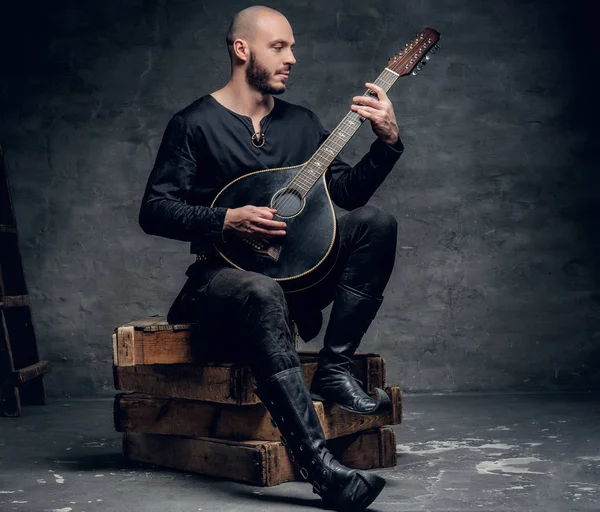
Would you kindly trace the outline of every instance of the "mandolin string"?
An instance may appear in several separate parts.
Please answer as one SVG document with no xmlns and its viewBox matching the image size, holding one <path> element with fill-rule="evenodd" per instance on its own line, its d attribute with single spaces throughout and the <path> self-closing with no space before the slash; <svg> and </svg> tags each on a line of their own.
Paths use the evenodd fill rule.
<svg viewBox="0 0 600 512">
<path fill-rule="evenodd" d="M 360 127 L 364 121 L 356 112 L 350 110 L 344 117 L 324 142 L 307 162 L 303 168 L 290 182 L 286 189 L 291 189 L 304 194 L 303 199 L 312 187 L 323 175 L 337 156 Z M 380 86 L 387 93 L 398 79 L 400 74 L 386 66 L 374 83 Z M 416 51 L 407 52 L 413 49 L 413 44 L 407 45 L 403 56 L 393 63 L 396 68 L 405 63 L 408 69 L 409 60 L 415 56 Z M 309 176 L 305 177 L 301 175 L 315 160 L 320 168 L 325 163 L 324 170 L 317 171 L 317 177 Z M 421 47 L 419 59 L 427 54 L 434 45 L 430 39 Z M 280 206 L 281 208 L 291 204 L 292 199 L 284 199 Z M 378 97 L 372 90 L 368 89 L 363 95 Z M 423 39 L 423 35 L 415 41 L 415 46 L 419 47 Z M 325 151 L 334 156 L 332 158 L 320 155 Z M 288 219 L 288 225 L 292 223 L 293 218 Z M 306 190 L 302 189 L 307 186 Z"/>
<path fill-rule="evenodd" d="M 310 166 L 315 161 L 326 170 L 324 171 L 319 170 L 316 178 L 308 178 L 301 178 L 302 171 L 295 176 L 290 183 L 287 188 L 297 188 L 304 193 L 304 197 L 321 177 L 328 168 L 331 163 L 362 124 L 359 114 L 353 111 L 349 111 L 330 135 L 313 156 L 309 160 L 305 165 L 304 169 Z M 381 87 L 387 92 L 399 77 L 386 67 L 374 83 Z M 328 157 L 319 156 L 323 149 L 330 143 L 336 146 L 331 151 L 336 153 L 327 163 Z M 292 203 L 292 199 L 284 199 L 279 208 L 284 208 L 288 206 Z M 376 93 L 368 88 L 363 95 L 376 97 Z M 386 80 L 385 75 L 387 72 L 390 76 L 390 83 Z M 334 140 L 340 138 L 340 134 L 343 136 L 341 141 Z M 303 182 L 302 179 L 307 181 Z"/>
<path fill-rule="evenodd" d="M 350 110 L 318 150 L 309 160 L 301 171 L 291 181 L 287 188 L 297 187 L 304 194 L 303 198 L 327 170 L 335 158 L 362 124 L 364 119 L 360 120 L 360 116 L 354 112 Z M 425 31 L 418 35 L 415 41 L 407 45 L 394 61 L 393 66 L 398 69 L 404 64 L 408 67 L 414 57 L 423 58 L 435 44 L 431 37 L 425 42 Z M 374 83 L 380 86 L 387 92 L 400 76 L 400 74 L 386 66 Z M 314 160 L 320 168 L 325 163 L 324 170 L 317 171 L 317 178 L 300 176 L 304 170 L 312 165 Z M 322 150 L 329 150 L 331 155 L 335 150 L 334 156 L 327 163 L 328 157 L 321 156 Z M 292 199 L 284 200 L 280 206 L 285 206 L 291 203 Z M 376 96 L 374 92 L 369 89 L 363 95 Z M 339 147 L 329 148 L 329 143 Z M 336 141 L 341 135 L 342 141 Z"/>
<path fill-rule="evenodd" d="M 329 137 L 305 165 L 305 169 L 315 162 L 322 168 L 326 170 L 337 155 L 355 132 L 361 126 L 357 123 L 363 124 L 359 120 L 360 116 L 353 111 L 349 111 Z M 321 177 L 323 173 L 320 169 L 316 178 L 311 176 L 307 177 L 302 176 L 302 170 L 297 176 L 293 178 L 288 187 L 299 189 L 306 194 Z M 375 82 L 387 91 L 393 83 L 388 83 L 384 76 L 385 70 Z M 336 152 L 332 159 L 321 154 L 328 149 L 330 153 Z M 335 141 L 336 135 L 343 134 L 343 141 L 339 142 Z M 290 199 L 281 203 L 282 207 L 290 204 Z M 369 88 L 364 94 L 371 95 L 375 95 Z M 332 145 L 338 146 L 332 149 Z"/>
<path fill-rule="evenodd" d="M 326 140 L 307 162 L 304 167 L 290 182 L 286 189 L 298 190 L 304 193 L 304 197 L 327 170 L 332 162 L 362 124 L 360 116 L 355 111 L 350 110 L 344 117 Z M 374 83 L 382 88 L 387 93 L 391 87 L 399 77 L 393 72 L 386 67 Z M 311 165 L 314 161 L 318 162 L 319 167 L 323 167 L 325 171 L 319 170 L 316 178 L 300 176 L 304 170 Z M 334 153 L 333 158 L 319 156 L 323 149 L 329 144 L 339 146 L 331 148 Z M 293 199 L 289 198 L 284 200 L 278 208 L 282 209 L 292 204 Z M 378 96 L 371 89 L 367 89 L 363 95 L 374 97 Z M 340 138 L 340 134 L 343 136 L 341 141 L 334 140 Z"/>
<path fill-rule="evenodd" d="M 360 117 L 355 111 L 349 111 L 331 135 L 307 163 L 306 168 L 315 161 L 324 169 L 328 168 L 330 164 L 356 131 L 360 128 Z M 375 83 L 383 88 L 387 92 L 394 83 L 397 76 L 386 68 L 377 79 Z M 307 183 L 303 183 L 297 176 L 290 183 L 290 185 L 299 185 L 302 187 L 309 185 L 305 192 L 306 194 L 323 173 L 320 169 L 319 174 L 311 183 L 310 177 Z M 327 147 L 331 145 L 339 146 L 333 148 L 338 153 L 332 158 L 322 156 L 323 149 L 333 151 Z M 363 95 L 376 96 L 374 92 L 369 89 Z M 385 75 L 387 71 L 391 76 L 391 83 L 386 80 Z M 341 142 L 335 141 L 337 135 L 339 140 L 339 133 L 343 136 Z"/>
</svg>

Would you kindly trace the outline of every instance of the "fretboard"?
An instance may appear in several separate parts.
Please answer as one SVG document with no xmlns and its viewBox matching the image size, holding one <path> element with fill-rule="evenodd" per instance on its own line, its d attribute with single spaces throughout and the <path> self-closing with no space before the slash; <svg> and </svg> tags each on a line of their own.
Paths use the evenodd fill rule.
<svg viewBox="0 0 600 512">
<path fill-rule="evenodd" d="M 355 112 L 350 110 L 333 131 L 309 160 L 303 168 L 294 178 L 289 187 L 295 189 L 303 198 L 316 182 L 326 171 L 335 158 L 360 127 L 365 119 Z M 382 88 L 387 93 L 391 87 L 399 77 L 399 75 L 386 67 L 374 83 Z M 378 97 L 374 91 L 367 89 L 363 96 Z"/>
</svg>

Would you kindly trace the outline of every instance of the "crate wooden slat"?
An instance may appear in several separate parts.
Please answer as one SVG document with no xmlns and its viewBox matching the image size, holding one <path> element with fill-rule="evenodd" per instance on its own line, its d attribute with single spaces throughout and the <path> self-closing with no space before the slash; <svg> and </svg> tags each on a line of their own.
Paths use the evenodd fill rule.
<svg viewBox="0 0 600 512">
<path fill-rule="evenodd" d="M 194 354 L 192 341 L 199 336 L 199 330 L 197 324 L 168 324 L 165 317 L 158 316 L 141 319 L 116 328 L 113 335 L 113 363 L 117 366 L 129 366 L 139 364 L 163 364 L 192 363 L 199 362 L 197 354 Z"/>
<path fill-rule="evenodd" d="M 166 319 L 164 324 L 137 327 L 128 325 L 117 328 L 113 338 L 113 362 L 119 366 L 130 366 L 138 364 L 169 364 L 202 362 L 198 354 L 193 351 L 193 343 L 198 331 L 196 324 L 166 324 Z"/>
<path fill-rule="evenodd" d="M 232 441 L 209 438 L 194 439 L 181 436 L 171 436 L 156 434 L 134 433 L 124 433 L 123 450 L 127 459 L 185 471 L 234 480 L 260 486 L 272 486 L 287 482 L 301 479 L 289 458 L 286 448 L 279 442 L 257 441 Z M 396 440 L 394 431 L 388 427 L 371 430 L 332 440 L 328 443 L 331 450 L 341 463 L 356 469 L 370 469 L 392 467 L 396 465 Z"/>
<path fill-rule="evenodd" d="M 207 437 L 247 440 L 279 441 L 279 430 L 271 424 L 269 413 L 260 405 L 241 407 L 232 405 L 135 393 L 117 395 L 114 400 L 114 421 L 115 429 L 120 432 L 135 432 L 185 436 L 198 438 Z M 388 425 L 399 425 L 402 420 L 401 388 L 395 387 L 385 389 L 392 401 L 392 413 L 384 416 L 368 416 L 350 413 L 343 410 L 331 403 L 313 402 L 327 440 Z"/>
<path fill-rule="evenodd" d="M 148 394 L 239 405 L 249 405 L 259 403 L 259 399 L 254 394 L 256 384 L 249 367 L 234 363 L 185 363 L 181 364 L 142 364 L 130 366 L 113 366 L 114 387 L 118 390 L 131 391 Z M 385 361 L 377 354 L 355 354 L 353 373 L 365 384 L 367 392 L 372 392 L 375 387 L 385 388 Z M 316 352 L 305 352 L 299 351 L 304 378 L 309 386 L 316 371 L 318 359 Z"/>
<path fill-rule="evenodd" d="M 157 364 L 172 364 L 203 363 L 204 360 L 198 350 L 194 350 L 195 346 L 201 345 L 202 339 L 201 329 L 198 324 L 169 324 L 164 316 L 155 316 L 141 319 L 116 328 L 113 334 L 113 365 L 118 366 L 127 366 Z M 317 357 L 317 352 L 300 350 L 298 354 L 304 354 Z M 371 371 L 380 372 L 382 368 L 374 367 Z"/>
</svg>

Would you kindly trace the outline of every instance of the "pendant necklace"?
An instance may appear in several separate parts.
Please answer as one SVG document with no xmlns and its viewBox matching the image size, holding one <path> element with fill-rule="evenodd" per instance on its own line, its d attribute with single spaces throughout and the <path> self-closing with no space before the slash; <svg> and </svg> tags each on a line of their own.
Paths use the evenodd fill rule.
<svg viewBox="0 0 600 512">
<path fill-rule="evenodd" d="M 265 137 L 264 133 L 256 132 L 252 135 L 251 141 L 253 146 L 257 148 L 261 148 L 264 145 L 265 141 Z"/>
</svg>

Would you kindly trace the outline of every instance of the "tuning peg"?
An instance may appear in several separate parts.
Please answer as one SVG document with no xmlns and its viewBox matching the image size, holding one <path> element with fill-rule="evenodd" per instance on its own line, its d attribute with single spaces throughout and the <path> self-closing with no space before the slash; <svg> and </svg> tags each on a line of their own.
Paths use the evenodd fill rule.
<svg viewBox="0 0 600 512">
<path fill-rule="evenodd" d="M 419 71 L 422 69 L 422 65 L 420 63 L 416 66 L 416 70 Z"/>
<path fill-rule="evenodd" d="M 418 70 L 416 69 L 414 70 L 413 70 L 411 74 L 414 76 L 416 76 L 418 74 Z"/>
<path fill-rule="evenodd" d="M 428 55 L 425 55 L 425 59 L 424 64 L 426 60 L 427 61 L 431 59 L 431 55 L 430 54 L 426 54 Z"/>
<path fill-rule="evenodd" d="M 440 47 L 437 43 L 434 47 L 436 51 L 439 51 L 440 49 Z"/>
</svg>

